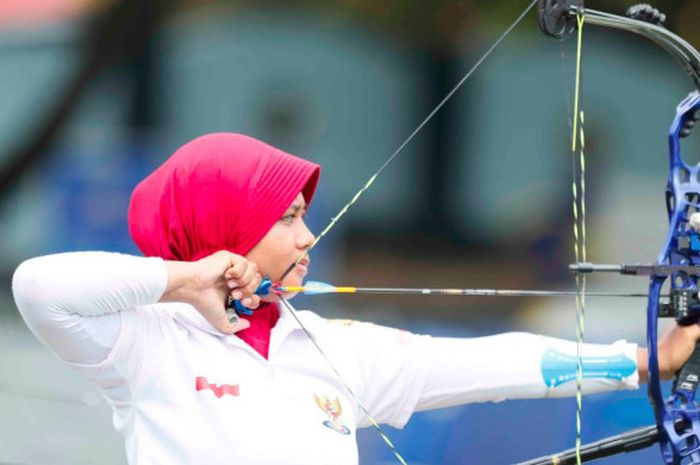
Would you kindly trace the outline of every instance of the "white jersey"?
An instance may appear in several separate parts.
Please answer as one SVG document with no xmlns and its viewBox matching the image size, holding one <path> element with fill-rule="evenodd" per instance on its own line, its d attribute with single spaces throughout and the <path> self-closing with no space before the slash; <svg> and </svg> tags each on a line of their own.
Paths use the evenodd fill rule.
<svg viewBox="0 0 700 465">
<path fill-rule="evenodd" d="M 330 464 L 358 464 L 356 430 L 371 424 L 340 380 L 284 306 L 280 308 L 280 317 L 272 332 L 267 361 L 237 336 L 224 335 L 211 326 L 192 306 L 182 303 L 158 303 L 168 283 L 163 260 L 100 252 L 78 252 L 35 258 L 20 265 L 12 282 L 17 306 L 34 334 L 68 364 L 99 387 L 114 410 L 114 427 L 124 435 L 130 465 Z M 472 339 L 433 338 L 366 323 L 326 320 L 309 311 L 298 311 L 298 315 L 347 384 L 377 421 L 401 428 L 414 412 L 472 402 L 569 395 L 576 391 L 570 362 L 576 352 L 575 343 L 520 332 Z M 586 344 L 583 355 L 612 368 L 588 373 L 584 382 L 584 392 L 637 388 L 636 346 L 620 340 L 611 346 Z"/>
</svg>

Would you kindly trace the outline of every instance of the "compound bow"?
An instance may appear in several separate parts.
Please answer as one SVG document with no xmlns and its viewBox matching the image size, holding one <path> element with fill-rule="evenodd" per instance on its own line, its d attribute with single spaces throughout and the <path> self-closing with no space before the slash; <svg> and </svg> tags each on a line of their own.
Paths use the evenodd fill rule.
<svg viewBox="0 0 700 465">
<path fill-rule="evenodd" d="M 674 378 L 671 395 L 665 399 L 662 392 L 657 353 L 657 325 L 659 317 L 673 317 L 681 324 L 695 324 L 700 318 L 700 301 L 698 297 L 698 282 L 700 271 L 700 164 L 687 164 L 681 156 L 681 138 L 688 136 L 700 116 L 700 53 L 684 40 L 663 27 L 665 15 L 648 5 L 638 5 L 630 8 L 625 17 L 584 8 L 583 0 L 538 0 L 538 17 L 540 27 L 545 34 L 561 40 L 569 37 L 578 26 L 577 17 L 584 17 L 586 23 L 633 32 L 648 38 L 669 52 L 684 68 L 696 88 L 678 106 L 669 134 L 669 172 L 666 193 L 666 203 L 669 221 L 669 229 L 661 251 L 655 263 L 648 265 L 604 265 L 589 263 L 576 263 L 570 266 L 571 271 L 580 274 L 596 272 L 614 272 L 629 275 L 650 276 L 647 311 L 648 381 L 648 395 L 656 416 L 656 425 L 600 441 L 583 447 L 578 454 L 572 450 L 550 457 L 524 462 L 529 465 L 574 463 L 643 448 L 659 441 L 665 465 L 700 464 L 700 412 L 694 396 L 700 377 L 700 342 L 686 364 Z M 670 287 L 668 302 L 661 302 L 661 289 L 668 280 Z"/>
</svg>

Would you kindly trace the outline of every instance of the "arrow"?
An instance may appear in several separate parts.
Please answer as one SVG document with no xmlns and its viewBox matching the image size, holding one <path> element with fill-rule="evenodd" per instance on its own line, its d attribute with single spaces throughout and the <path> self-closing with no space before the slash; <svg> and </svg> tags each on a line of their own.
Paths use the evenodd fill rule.
<svg viewBox="0 0 700 465">
<path fill-rule="evenodd" d="M 304 286 L 278 286 L 274 288 L 275 292 L 282 293 L 302 293 L 306 295 L 335 294 L 375 294 L 398 295 L 439 295 L 462 296 L 489 296 L 512 297 L 569 297 L 578 295 L 577 291 L 529 290 L 497 289 L 465 289 L 443 288 L 403 288 L 339 286 L 317 281 L 308 281 Z M 648 298 L 648 293 L 591 292 L 586 292 L 584 296 L 603 297 L 634 298 Z"/>
</svg>

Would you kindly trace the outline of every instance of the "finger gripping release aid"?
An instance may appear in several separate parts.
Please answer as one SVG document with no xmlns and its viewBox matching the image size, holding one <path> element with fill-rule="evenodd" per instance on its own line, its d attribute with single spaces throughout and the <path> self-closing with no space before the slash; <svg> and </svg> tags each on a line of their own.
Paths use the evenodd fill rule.
<svg viewBox="0 0 700 465">
<path fill-rule="evenodd" d="M 239 320 L 239 316 L 244 315 L 253 315 L 254 310 L 243 305 L 240 300 L 231 299 L 230 295 L 227 299 L 227 316 L 230 324 L 234 324 Z M 254 294 L 263 297 L 267 296 L 270 294 L 272 286 L 272 281 L 268 278 L 264 278 L 256 290 Z"/>
</svg>

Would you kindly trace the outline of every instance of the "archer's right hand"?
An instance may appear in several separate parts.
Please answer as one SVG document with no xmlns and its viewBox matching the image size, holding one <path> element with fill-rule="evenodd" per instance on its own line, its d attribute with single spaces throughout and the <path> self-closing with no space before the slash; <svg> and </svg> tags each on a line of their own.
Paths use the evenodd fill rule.
<svg viewBox="0 0 700 465">
<path fill-rule="evenodd" d="M 179 301 L 191 304 L 216 328 L 223 333 L 231 334 L 251 326 L 247 320 L 240 318 L 233 326 L 229 323 L 226 311 L 226 304 L 229 296 L 251 309 L 257 308 L 260 303 L 260 297 L 254 294 L 262 280 L 256 264 L 239 255 L 226 251 L 220 251 L 194 262 L 166 261 L 168 272 L 168 285 L 160 302 Z"/>
</svg>

